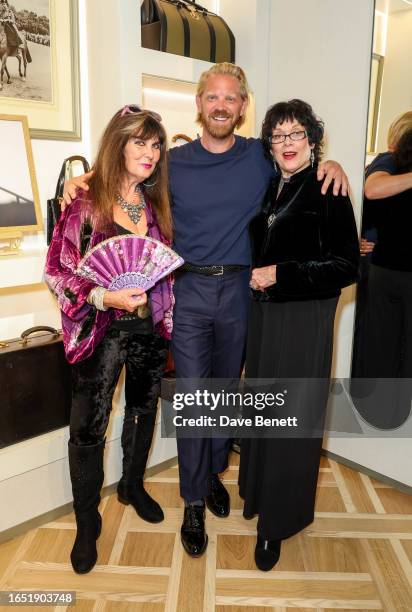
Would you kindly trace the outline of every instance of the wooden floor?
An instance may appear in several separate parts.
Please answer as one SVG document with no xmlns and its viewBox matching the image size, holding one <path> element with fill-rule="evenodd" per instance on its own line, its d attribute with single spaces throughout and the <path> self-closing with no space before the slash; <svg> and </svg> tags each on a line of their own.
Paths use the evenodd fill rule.
<svg viewBox="0 0 412 612">
<path fill-rule="evenodd" d="M 193 560 L 182 551 L 179 534 L 183 505 L 179 496 L 177 468 L 172 468 L 148 480 L 147 487 L 164 508 L 166 519 L 159 525 L 151 525 L 139 519 L 131 508 L 120 505 L 113 494 L 102 501 L 103 530 L 99 542 L 99 562 L 90 574 L 80 577 L 71 571 L 69 556 L 75 533 L 74 518 L 71 514 L 0 546 L 0 590 L 47 589 L 75 590 L 77 594 L 76 610 L 157 612 L 176 611 L 256 612 L 296 610 L 338 611 L 359 610 L 412 611 L 412 497 L 392 489 L 330 460 L 322 459 L 315 522 L 305 531 L 283 543 L 281 559 L 273 571 L 266 573 L 256 571 L 253 558 L 256 522 L 243 520 L 237 489 L 238 456 L 233 455 L 224 479 L 231 494 L 232 510 L 229 518 L 219 519 L 207 514 L 209 544 L 206 556 Z"/>
</svg>

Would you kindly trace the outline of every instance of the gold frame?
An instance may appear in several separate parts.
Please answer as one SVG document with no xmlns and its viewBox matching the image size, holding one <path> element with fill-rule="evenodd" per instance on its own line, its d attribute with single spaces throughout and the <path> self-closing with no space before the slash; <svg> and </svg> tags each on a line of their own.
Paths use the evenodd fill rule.
<svg viewBox="0 0 412 612">
<path fill-rule="evenodd" d="M 17 236 L 23 232 L 30 233 L 43 230 L 43 226 L 39 194 L 36 177 L 32 150 L 28 122 L 26 116 L 12 115 L 6 115 L 0 114 L 0 121 L 11 121 L 20 122 L 23 135 L 26 153 L 26 161 L 29 172 L 31 186 L 36 220 L 36 224 L 20 226 L 0 226 L 0 239 L 8 239 L 14 234 Z M 8 147 L 13 146 L 12 143 L 7 143 Z M 1 140 L 0 145 L 1 148 Z"/>
<path fill-rule="evenodd" d="M 378 132 L 378 122 L 381 103 L 382 84 L 383 80 L 384 56 L 380 55 L 376 53 L 372 53 L 371 64 L 369 101 L 367 137 L 367 154 L 375 154 L 376 152 Z M 376 79 L 373 84 L 373 71 L 374 61 L 376 65 Z"/>
<path fill-rule="evenodd" d="M 49 7 L 51 43 L 50 47 L 51 59 L 52 102 L 48 102 L 10 98 L 0 96 L 0 113 L 27 115 L 30 127 L 30 137 L 40 139 L 65 140 L 81 140 L 80 80 L 79 55 L 79 29 L 78 0 L 49 0 Z M 70 28 L 66 27 L 69 22 Z"/>
</svg>

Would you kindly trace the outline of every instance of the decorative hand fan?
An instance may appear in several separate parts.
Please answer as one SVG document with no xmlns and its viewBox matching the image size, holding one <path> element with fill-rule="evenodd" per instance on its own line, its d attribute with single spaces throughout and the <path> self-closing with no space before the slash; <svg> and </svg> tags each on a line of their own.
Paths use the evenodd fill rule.
<svg viewBox="0 0 412 612">
<path fill-rule="evenodd" d="M 146 291 L 151 288 L 161 279 L 183 264 L 184 260 L 173 250 L 157 240 L 148 236 L 126 235 L 115 236 L 100 243 L 90 250 L 80 262 L 75 273 L 92 281 L 98 285 L 113 291 L 126 288 L 140 288 Z"/>
</svg>

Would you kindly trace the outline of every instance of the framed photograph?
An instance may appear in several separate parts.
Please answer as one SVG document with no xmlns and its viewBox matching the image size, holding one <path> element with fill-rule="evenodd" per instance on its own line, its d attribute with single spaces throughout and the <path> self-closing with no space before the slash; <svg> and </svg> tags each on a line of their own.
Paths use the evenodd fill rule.
<svg viewBox="0 0 412 612">
<path fill-rule="evenodd" d="M 0 115 L 0 239 L 13 233 L 38 231 L 42 229 L 41 210 L 32 153 L 28 124 L 26 116 L 6 115 Z"/>
<path fill-rule="evenodd" d="M 66 140 L 77 140 L 81 139 L 80 104 L 78 15 L 78 0 L 0 0 L 0 69 L 3 61 L 3 73 L 0 77 L 0 113 L 27 115 L 31 137 L 36 138 Z"/>
</svg>

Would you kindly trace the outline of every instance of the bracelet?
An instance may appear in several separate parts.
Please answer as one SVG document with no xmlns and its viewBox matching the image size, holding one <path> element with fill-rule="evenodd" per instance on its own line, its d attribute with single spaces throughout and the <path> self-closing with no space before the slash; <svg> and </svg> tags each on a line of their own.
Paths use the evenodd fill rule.
<svg viewBox="0 0 412 612">
<path fill-rule="evenodd" d="M 97 310 L 104 311 L 109 310 L 104 305 L 103 300 L 106 292 L 106 288 L 98 286 L 91 290 L 87 299 L 87 302 L 95 306 Z"/>
</svg>

